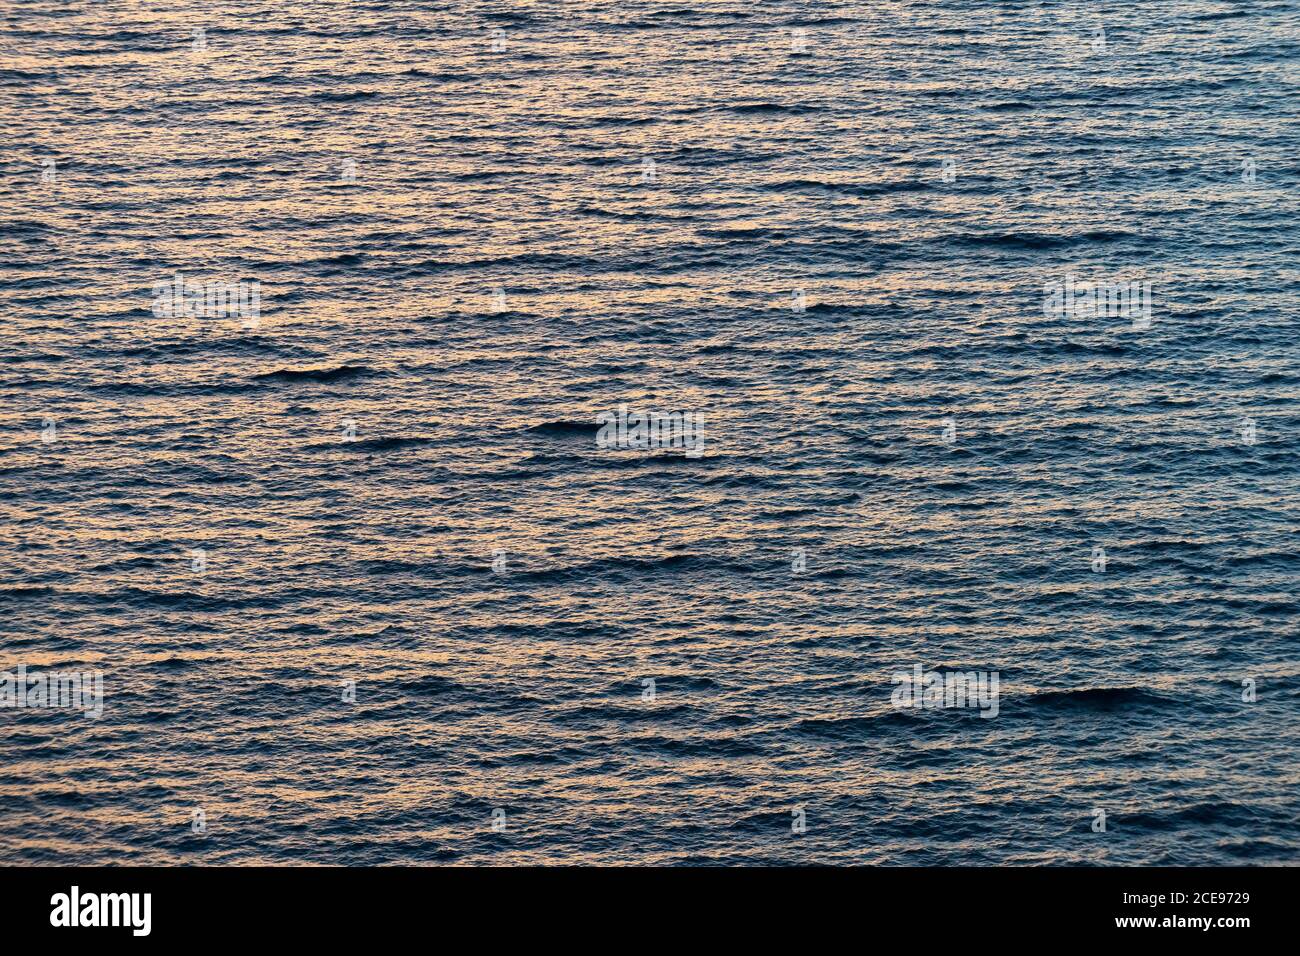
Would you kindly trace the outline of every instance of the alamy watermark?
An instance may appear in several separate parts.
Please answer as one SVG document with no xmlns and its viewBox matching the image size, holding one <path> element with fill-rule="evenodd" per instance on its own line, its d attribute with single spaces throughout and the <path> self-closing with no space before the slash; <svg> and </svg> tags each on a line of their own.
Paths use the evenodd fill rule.
<svg viewBox="0 0 1300 956">
<path fill-rule="evenodd" d="M 82 893 L 78 885 L 73 885 L 68 893 L 56 893 L 51 898 L 50 925 L 57 928 L 100 927 L 129 927 L 134 937 L 150 936 L 152 893 Z"/>
<path fill-rule="evenodd" d="M 892 704 L 899 709 L 938 709 L 979 707 L 981 718 L 992 718 L 998 716 L 1000 671 L 973 671 L 925 672 L 921 664 L 914 664 L 911 674 L 904 671 L 893 674 L 892 682 L 899 685 L 891 694 Z"/>
<path fill-rule="evenodd" d="M 80 710 L 86 718 L 99 719 L 103 712 L 103 671 L 96 671 L 83 673 L 55 671 L 29 673 L 25 665 L 19 664 L 16 673 L 0 672 L 0 707 L 19 709 L 64 708 Z"/>
<path fill-rule="evenodd" d="M 687 457 L 700 457 L 704 451 L 703 413 L 698 411 L 671 412 L 667 413 L 651 411 L 641 412 L 629 411 L 627 404 L 620 404 L 616 412 L 603 412 L 597 415 L 597 423 L 601 426 L 596 435 L 596 443 L 598 448 L 642 449 L 680 448 L 684 450 Z"/>
<path fill-rule="evenodd" d="M 1150 281 L 1080 281 L 1068 273 L 1062 281 L 1054 281 L 1044 284 L 1043 314 L 1049 318 L 1100 318 L 1111 317 L 1130 318 L 1134 330 L 1150 330 L 1152 317 L 1152 287 Z"/>
<path fill-rule="evenodd" d="M 178 273 L 170 279 L 157 281 L 153 287 L 152 313 L 159 318 L 217 318 L 240 317 L 246 327 L 256 327 L 260 320 L 260 285 L 259 281 L 191 280 Z"/>
</svg>

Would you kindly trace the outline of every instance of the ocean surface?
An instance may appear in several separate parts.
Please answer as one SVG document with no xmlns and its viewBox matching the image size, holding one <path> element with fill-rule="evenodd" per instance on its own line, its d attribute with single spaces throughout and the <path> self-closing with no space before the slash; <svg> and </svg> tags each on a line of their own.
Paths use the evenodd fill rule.
<svg viewBox="0 0 1300 956">
<path fill-rule="evenodd" d="M 1300 231 L 1300 4 L 1293 2 L 609 2 L 25 3 L 0 11 L 0 671 L 102 671 L 103 717 L 50 707 L 0 709 L 0 864 L 1279 864 L 1300 862 L 1300 627 L 1297 623 Z M 999 710 L 895 708 L 892 676 L 914 668 L 998 673 Z M 619 408 L 703 415 L 704 451 L 599 447 L 596 417 Z M 260 283 L 257 317 L 158 315 L 153 289 L 174 278 Z M 1150 328 L 1119 315 L 1045 311 L 1046 287 L 1067 280 L 1148 283 Z"/>
</svg>

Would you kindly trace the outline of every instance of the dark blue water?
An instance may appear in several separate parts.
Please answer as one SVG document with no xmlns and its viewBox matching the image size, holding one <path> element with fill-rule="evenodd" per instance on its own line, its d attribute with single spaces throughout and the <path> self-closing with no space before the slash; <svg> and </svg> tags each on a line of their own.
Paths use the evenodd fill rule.
<svg viewBox="0 0 1300 956">
<path fill-rule="evenodd" d="M 103 718 L 50 709 L 0 709 L 0 863 L 198 863 L 1277 864 L 1297 861 L 1300 660 L 1297 644 L 1297 222 L 1297 3 L 775 2 L 418 3 L 60 4 L 34 0 L 0 12 L 0 669 L 102 670 Z M 703 415 L 704 452 L 599 448 L 596 417 L 619 406 Z M 999 711 L 894 708 L 892 675 L 914 667 L 1000 674 Z M 175 277 L 261 284 L 258 318 L 156 316 L 153 285 Z M 1067 278 L 1148 284 L 1149 329 L 1123 315 L 1044 312 L 1045 287 Z"/>
</svg>

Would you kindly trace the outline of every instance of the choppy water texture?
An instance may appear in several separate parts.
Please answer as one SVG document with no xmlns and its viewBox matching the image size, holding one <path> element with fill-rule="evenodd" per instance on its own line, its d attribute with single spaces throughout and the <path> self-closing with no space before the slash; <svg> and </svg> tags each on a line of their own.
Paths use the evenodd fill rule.
<svg viewBox="0 0 1300 956">
<path fill-rule="evenodd" d="M 0 81 L 0 321 L 3 667 L 103 669 L 105 716 L 0 710 L 0 860 L 9 863 L 1295 863 L 1300 672 L 1296 624 L 1298 8 L 1297 3 L 747 2 L 57 4 L 43 0 L 5 6 Z M 913 665 L 1001 672 L 1001 712 L 894 710 L 890 676 Z M 618 405 L 705 414 L 706 454 L 600 450 L 594 419 Z M 173 275 L 260 281 L 263 323 L 154 317 L 151 287 Z M 1066 275 L 1151 281 L 1154 323 L 1043 315 L 1043 286 Z"/>
</svg>

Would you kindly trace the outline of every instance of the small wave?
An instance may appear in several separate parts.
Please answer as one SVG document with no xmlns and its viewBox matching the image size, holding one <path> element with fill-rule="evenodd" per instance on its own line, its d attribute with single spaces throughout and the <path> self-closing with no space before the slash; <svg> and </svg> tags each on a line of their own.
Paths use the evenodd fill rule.
<svg viewBox="0 0 1300 956">
<path fill-rule="evenodd" d="M 740 104 L 727 107 L 729 111 L 745 115 L 794 114 L 798 114 L 818 111 L 821 108 L 804 104 L 783 104 L 767 102 Z"/>
<path fill-rule="evenodd" d="M 441 72 L 428 71 L 415 67 L 413 67 L 400 74 L 404 76 L 412 76 L 432 79 L 444 82 L 456 80 L 465 81 L 473 78 L 463 73 Z"/>
<path fill-rule="evenodd" d="M 788 231 L 763 227 L 753 227 L 749 228 L 734 228 L 704 229 L 700 230 L 700 234 L 709 237 L 725 239 L 762 239 L 785 240 L 791 235 Z"/>
<path fill-rule="evenodd" d="M 326 383 L 354 378 L 368 374 L 371 370 L 363 366 L 342 365 L 334 368 L 280 369 L 255 375 L 252 378 L 257 381 L 274 381 L 278 382 L 311 381 Z"/>
<path fill-rule="evenodd" d="M 763 756 L 766 751 L 760 746 L 741 739 L 716 736 L 712 737 L 681 739 L 657 736 L 648 738 L 636 738 L 629 741 L 631 748 L 657 756 L 665 755 L 688 758 L 727 758 Z"/>
<path fill-rule="evenodd" d="M 1171 702 L 1168 697 L 1143 687 L 1119 686 L 1040 691 L 1029 695 L 1028 702 L 1031 706 L 1049 708 L 1074 708 L 1088 710 L 1111 710 L 1146 705 L 1161 705 Z"/>
<path fill-rule="evenodd" d="M 313 94 L 311 98 L 324 102 L 347 102 L 378 97 L 382 94 L 378 91 L 370 90 L 356 90 L 343 92 L 327 91 Z"/>
<path fill-rule="evenodd" d="M 444 694 L 466 690 L 464 686 L 452 680 L 436 675 L 426 675 L 397 683 L 398 688 L 404 692 L 416 694 Z"/>
<path fill-rule="evenodd" d="M 1038 250 L 1065 248 L 1085 242 L 1113 242 L 1131 238 L 1137 238 L 1137 234 L 1121 231 L 1095 231 L 1081 234 L 1003 233 L 966 233 L 943 237 L 940 242 L 971 246 L 986 246 L 1011 249 Z"/>
<path fill-rule="evenodd" d="M 585 704 L 572 709 L 552 714 L 551 720 L 566 723 L 580 723 L 592 721 L 607 721 L 630 722 L 659 721 L 674 717 L 688 716 L 692 710 L 685 705 L 667 706 L 657 706 L 653 708 L 622 706 L 607 704 Z"/>
<path fill-rule="evenodd" d="M 932 190 L 936 188 L 933 184 L 921 179 L 909 179 L 877 183 L 837 183 L 814 179 L 794 179 L 765 184 L 762 189 L 773 192 L 824 192 L 841 195 L 866 198 L 889 194 Z"/>
<path fill-rule="evenodd" d="M 528 433 L 562 436 L 581 436 L 594 435 L 599 426 L 594 421 L 584 422 L 572 420 L 557 420 L 532 425 L 525 429 Z"/>
<path fill-rule="evenodd" d="M 169 671 L 182 670 L 188 669 L 197 666 L 198 662 L 177 657 L 170 657 L 160 660 L 151 662 L 149 666 Z"/>
<path fill-rule="evenodd" d="M 53 594 L 55 589 L 47 586 L 19 586 L 17 587 L 0 588 L 0 601 L 7 598 L 12 599 L 42 597 Z"/>
<path fill-rule="evenodd" d="M 428 437 L 413 436 L 409 437 L 390 437 L 359 440 L 346 443 L 347 447 L 362 451 L 386 451 L 404 448 L 425 446 L 433 443 L 435 439 Z M 338 447 L 336 443 L 332 443 L 329 447 L 333 448 Z"/>
<path fill-rule="evenodd" d="M 1149 812 L 1140 812 L 1123 818 L 1119 824 L 1138 829 L 1159 830 L 1178 830 L 1190 825 L 1200 828 L 1208 825 L 1227 826 L 1244 826 L 1257 825 L 1269 816 L 1268 810 L 1222 800 L 1210 800 L 1191 803 L 1174 809 Z"/>
<path fill-rule="evenodd" d="M 1218 843 L 1218 849 L 1230 855 L 1241 859 L 1256 860 L 1270 857 L 1289 863 L 1294 862 L 1294 848 L 1286 842 L 1271 838 L 1256 839 L 1225 840 Z"/>
<path fill-rule="evenodd" d="M 898 709 L 890 709 L 867 715 L 837 718 L 804 718 L 794 725 L 793 732 L 802 735 L 834 740 L 857 739 L 868 739 L 874 734 L 907 727 L 913 727 L 931 713 L 927 711 L 913 712 Z"/>
</svg>

